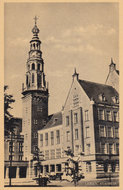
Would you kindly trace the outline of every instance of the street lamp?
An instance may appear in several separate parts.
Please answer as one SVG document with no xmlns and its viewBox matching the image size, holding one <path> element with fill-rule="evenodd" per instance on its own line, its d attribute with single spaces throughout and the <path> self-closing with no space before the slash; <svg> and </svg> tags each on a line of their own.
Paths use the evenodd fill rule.
<svg viewBox="0 0 123 190">
<path fill-rule="evenodd" d="M 12 155 L 13 151 L 13 141 L 12 137 L 13 133 L 11 131 L 10 133 L 10 166 L 9 170 L 10 168 L 9 173 L 9 186 L 11 186 L 12 176 L 11 177 L 12 173 L 12 159 L 13 153 Z"/>
</svg>

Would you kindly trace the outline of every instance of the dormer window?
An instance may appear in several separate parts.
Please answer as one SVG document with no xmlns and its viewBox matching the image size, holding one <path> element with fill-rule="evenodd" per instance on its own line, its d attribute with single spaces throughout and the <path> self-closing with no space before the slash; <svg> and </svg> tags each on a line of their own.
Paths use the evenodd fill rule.
<svg viewBox="0 0 123 190">
<path fill-rule="evenodd" d="M 58 119 L 59 118 L 54 118 L 54 123 L 56 123 Z"/>
<path fill-rule="evenodd" d="M 119 99 L 118 96 L 114 96 L 116 97 L 112 97 L 113 102 L 117 104 L 119 103 Z"/>
<path fill-rule="evenodd" d="M 105 101 L 106 101 L 105 95 L 103 94 L 101 94 L 97 97 L 99 97 L 99 100 L 104 102 Z"/>
</svg>

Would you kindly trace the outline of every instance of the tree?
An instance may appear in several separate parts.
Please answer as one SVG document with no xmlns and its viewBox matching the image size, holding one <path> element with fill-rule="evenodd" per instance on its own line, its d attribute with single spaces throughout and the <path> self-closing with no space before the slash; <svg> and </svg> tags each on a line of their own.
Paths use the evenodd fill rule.
<svg viewBox="0 0 123 190">
<path fill-rule="evenodd" d="M 10 95 L 6 93 L 6 91 L 8 88 L 8 87 L 6 84 L 4 87 L 4 134 L 7 135 L 10 133 L 8 132 L 12 132 L 14 128 L 13 125 L 13 115 L 9 113 L 11 112 L 8 110 L 12 109 L 11 104 L 15 102 L 14 98 L 13 100 L 13 95 Z"/>
<path fill-rule="evenodd" d="M 42 161 L 44 161 L 44 157 L 43 159 L 44 156 L 38 147 L 36 145 L 35 149 L 35 152 L 33 153 L 33 157 L 32 161 L 35 161 L 35 166 L 37 170 L 38 174 L 38 178 L 37 179 L 39 186 L 46 186 L 47 184 L 48 178 L 44 177 L 46 178 L 42 178 L 40 175 L 41 171 Z"/>
<path fill-rule="evenodd" d="M 64 151 L 68 157 L 67 161 L 66 165 L 67 164 L 65 168 L 66 174 L 67 175 L 69 175 L 72 179 L 71 183 L 72 182 L 74 182 L 75 187 L 76 186 L 78 181 L 82 178 L 84 177 L 81 175 L 79 175 L 79 171 L 81 170 L 79 166 L 79 160 L 74 161 L 76 160 L 74 160 L 74 155 L 71 149 L 69 148 L 67 148 L 69 149 Z"/>
</svg>

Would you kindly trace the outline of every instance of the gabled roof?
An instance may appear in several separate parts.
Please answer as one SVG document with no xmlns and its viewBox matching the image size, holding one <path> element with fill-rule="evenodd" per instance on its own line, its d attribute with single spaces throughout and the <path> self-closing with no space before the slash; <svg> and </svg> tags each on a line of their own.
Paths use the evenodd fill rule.
<svg viewBox="0 0 123 190">
<path fill-rule="evenodd" d="M 99 98 L 99 95 L 103 94 L 105 97 L 105 101 L 106 99 L 105 103 L 111 104 L 115 104 L 114 103 L 112 99 L 112 97 L 119 96 L 117 91 L 111 86 L 103 84 L 93 82 L 82 80 L 80 80 L 78 81 L 81 86 L 89 98 L 91 101 L 91 99 L 95 101 L 96 103 L 100 103 L 101 102 Z"/>
<path fill-rule="evenodd" d="M 60 112 L 53 114 L 51 117 L 51 118 L 46 125 L 46 127 L 45 125 L 43 129 L 46 129 L 57 126 L 62 124 L 62 112 Z"/>
</svg>

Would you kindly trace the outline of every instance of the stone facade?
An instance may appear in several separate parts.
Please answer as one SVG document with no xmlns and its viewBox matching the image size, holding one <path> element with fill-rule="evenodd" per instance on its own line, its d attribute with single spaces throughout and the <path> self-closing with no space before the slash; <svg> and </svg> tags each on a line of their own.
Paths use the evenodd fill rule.
<svg viewBox="0 0 123 190">
<path fill-rule="evenodd" d="M 56 130 L 60 130 L 60 138 L 64 140 L 61 141 L 60 147 L 62 151 L 60 162 L 62 167 L 60 172 L 64 174 L 64 167 L 63 163 L 67 160 L 64 150 L 67 150 L 68 147 L 73 151 L 75 159 L 81 159 L 81 164 L 82 172 L 85 178 L 96 178 L 105 177 L 109 175 L 105 170 L 104 172 L 105 162 L 109 162 L 108 168 L 108 172 L 112 171 L 112 163 L 115 164 L 116 169 L 114 173 L 112 172 L 112 175 L 118 175 L 119 165 L 119 101 L 118 92 L 113 88 L 111 86 L 80 80 L 78 75 L 75 70 L 73 78 L 72 84 L 63 109 L 61 113 L 62 115 L 62 120 L 60 124 L 56 123 L 56 126 L 53 125 L 53 117 L 55 121 L 56 114 L 55 113 L 45 127 L 38 132 L 39 135 L 39 147 L 43 152 L 45 156 L 45 151 L 49 153 L 49 158 L 45 157 L 46 161 L 41 164 L 46 165 L 50 169 L 50 164 L 55 166 L 58 161 L 55 156 L 51 159 L 50 150 L 56 150 L 56 144 L 51 145 L 51 132 L 56 133 Z M 44 138 L 46 133 L 48 134 L 49 138 L 49 144 L 40 147 L 40 145 L 46 142 Z M 48 169 L 48 172 L 51 172 L 52 170 Z M 56 137 L 53 138 L 56 139 Z"/>
</svg>

